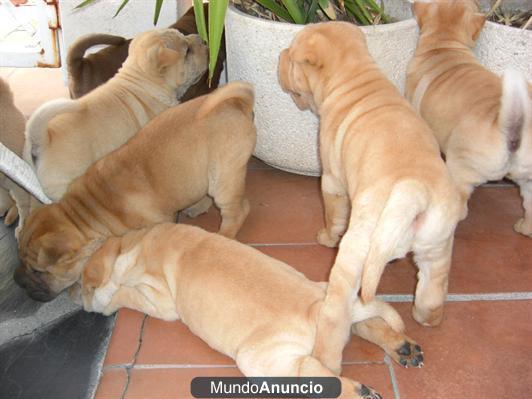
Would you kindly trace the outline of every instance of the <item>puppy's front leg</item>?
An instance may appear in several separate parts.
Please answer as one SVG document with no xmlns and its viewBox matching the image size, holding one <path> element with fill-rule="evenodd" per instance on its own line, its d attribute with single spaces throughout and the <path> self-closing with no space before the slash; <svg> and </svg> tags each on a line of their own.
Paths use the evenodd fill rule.
<svg viewBox="0 0 532 399">
<path fill-rule="evenodd" d="M 415 304 L 413 310 L 413 316 L 416 321 L 425 326 L 436 326 L 442 321 L 443 315 L 443 306 L 447 294 L 449 274 L 451 263 L 452 251 L 454 234 L 447 239 L 439 243 L 435 244 L 416 245 L 414 248 L 414 260 L 419 269 L 418 278 L 418 282 L 416 287 Z"/>
<path fill-rule="evenodd" d="M 236 361 L 238 367 L 243 374 L 247 376 L 254 376 L 258 375 L 271 376 L 308 377 L 338 377 L 338 376 L 322 364 L 319 360 L 312 356 L 306 355 L 296 355 L 302 349 L 298 345 L 294 348 L 289 345 L 266 346 L 267 350 L 260 350 L 260 343 L 248 351 L 245 347 L 237 356 Z M 382 397 L 371 388 L 348 378 L 340 377 L 341 387 L 341 393 L 338 399 L 382 399 Z"/>
<path fill-rule="evenodd" d="M 193 218 L 194 218 L 202 214 L 207 212 L 212 205 L 213 201 L 209 196 L 204 196 L 201 200 L 189 207 L 183 210 L 183 211 L 188 217 Z"/>
<path fill-rule="evenodd" d="M 520 187 L 520 191 L 523 201 L 524 217 L 517 221 L 514 226 L 515 231 L 529 237 L 532 237 L 532 180 L 529 179 L 517 181 Z"/>
<path fill-rule="evenodd" d="M 330 174 L 323 174 L 321 180 L 321 185 L 322 193 L 325 209 L 325 219 L 326 227 L 320 230 L 317 235 L 317 241 L 322 245 L 329 247 L 336 247 L 347 227 L 347 223 L 351 208 L 348 196 L 341 184 Z"/>
</svg>

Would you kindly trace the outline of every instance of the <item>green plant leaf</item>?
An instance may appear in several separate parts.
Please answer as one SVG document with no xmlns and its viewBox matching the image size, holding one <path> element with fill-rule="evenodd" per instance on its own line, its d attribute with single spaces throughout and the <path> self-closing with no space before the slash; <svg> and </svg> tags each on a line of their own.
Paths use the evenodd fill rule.
<svg viewBox="0 0 532 399">
<path fill-rule="evenodd" d="M 304 9 L 300 7 L 296 0 L 281 0 L 283 4 L 296 24 L 304 24 L 305 20 Z"/>
<path fill-rule="evenodd" d="M 119 7 L 113 17 L 114 19 L 117 16 L 129 1 L 130 0 L 124 0 Z"/>
<path fill-rule="evenodd" d="M 281 6 L 274 1 L 272 0 L 255 0 L 257 3 L 268 9 L 272 12 L 278 17 L 288 22 L 289 22 L 293 23 L 294 21 L 290 14 Z"/>
<path fill-rule="evenodd" d="M 323 9 L 327 8 L 329 5 L 329 0 L 318 0 L 319 6 Z"/>
<path fill-rule="evenodd" d="M 228 0 L 211 0 L 208 7 L 209 13 L 209 29 L 208 33 L 209 39 L 209 83 L 211 81 L 217 61 L 224 27 L 225 14 L 228 6 Z"/>
<path fill-rule="evenodd" d="M 208 45 L 209 41 L 206 24 L 206 22 L 202 0 L 194 0 L 193 4 L 195 17 L 196 25 L 198 29 L 198 33 L 204 42 Z"/>
<path fill-rule="evenodd" d="M 305 24 L 311 23 L 315 21 L 316 19 L 316 15 L 318 7 L 318 0 L 312 0 L 312 1 L 309 7 L 307 15 L 305 19 Z"/>
<path fill-rule="evenodd" d="M 369 25 L 370 21 L 366 19 L 364 15 L 359 9 L 354 0 L 346 0 L 345 3 L 345 7 L 346 9 L 352 17 L 356 20 L 357 24 L 362 25 Z"/>
<path fill-rule="evenodd" d="M 154 19 L 153 24 L 156 26 L 160 15 L 162 5 L 164 0 L 156 0 L 154 15 Z"/>
<path fill-rule="evenodd" d="M 95 1 L 96 0 L 85 0 L 79 4 L 78 5 L 74 7 L 74 9 L 78 9 L 86 6 Z"/>
<path fill-rule="evenodd" d="M 368 24 L 372 22 L 373 20 L 373 19 L 371 15 L 368 11 L 366 7 L 367 7 L 365 1 L 361 0 L 354 0 L 359 9 L 364 15 L 368 22 Z"/>
</svg>

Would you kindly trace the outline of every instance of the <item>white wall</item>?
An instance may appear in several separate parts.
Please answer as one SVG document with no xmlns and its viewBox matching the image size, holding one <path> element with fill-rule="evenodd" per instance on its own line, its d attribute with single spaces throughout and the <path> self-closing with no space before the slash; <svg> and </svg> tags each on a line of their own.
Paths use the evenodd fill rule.
<svg viewBox="0 0 532 399">
<path fill-rule="evenodd" d="M 113 18 L 113 16 L 123 0 L 97 0 L 93 3 L 81 9 L 74 9 L 82 0 L 60 0 L 59 5 L 62 30 L 60 47 L 61 49 L 62 69 L 66 77 L 65 63 L 66 53 L 69 47 L 76 38 L 87 33 L 110 33 L 130 38 L 141 32 L 154 28 L 153 22 L 154 0 L 132 0 L 125 6 L 117 17 Z M 174 23 L 190 6 L 192 0 L 164 0 L 157 28 L 163 28 Z"/>
</svg>

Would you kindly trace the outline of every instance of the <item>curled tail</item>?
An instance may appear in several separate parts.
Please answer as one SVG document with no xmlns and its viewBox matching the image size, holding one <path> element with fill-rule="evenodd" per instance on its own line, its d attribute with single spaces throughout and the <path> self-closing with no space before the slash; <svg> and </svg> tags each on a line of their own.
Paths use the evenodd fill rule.
<svg viewBox="0 0 532 399">
<path fill-rule="evenodd" d="M 48 124 L 51 119 L 60 114 L 70 112 L 75 112 L 80 110 L 82 106 L 80 102 L 76 100 L 65 99 L 61 98 L 50 101 L 38 108 L 31 116 L 27 124 L 25 134 L 25 143 L 23 153 L 23 158 L 33 166 L 33 156 L 37 155 L 40 147 L 47 145 L 49 141 L 49 137 L 47 131 Z"/>
<path fill-rule="evenodd" d="M 122 45 L 127 40 L 123 37 L 106 34 L 89 34 L 80 37 L 70 46 L 67 57 L 67 66 L 69 74 L 76 79 L 80 79 L 82 71 L 81 64 L 86 51 L 90 48 L 96 45 Z"/>
<path fill-rule="evenodd" d="M 519 149 L 523 135 L 523 131 L 530 122 L 532 114 L 532 104 L 528 90 L 528 82 L 523 74 L 515 70 L 509 69 L 504 72 L 502 80 L 502 89 L 501 104 L 499 112 L 498 121 L 500 131 L 507 137 L 508 151 L 515 152 Z"/>
<path fill-rule="evenodd" d="M 428 193 L 422 184 L 413 180 L 407 180 L 398 183 L 394 186 L 385 204 L 371 237 L 370 248 L 363 267 L 361 287 L 361 297 L 364 303 L 368 303 L 374 299 L 379 281 L 387 263 L 394 255 L 400 242 L 408 233 L 417 216 L 426 210 L 428 203 Z"/>
<path fill-rule="evenodd" d="M 236 81 L 227 84 L 208 95 L 204 102 L 201 105 L 196 115 L 196 118 L 202 118 L 213 110 L 218 106 L 228 101 L 232 101 L 245 113 L 250 115 L 253 113 L 254 99 L 254 91 L 253 86 L 249 83 L 240 81 Z"/>
</svg>

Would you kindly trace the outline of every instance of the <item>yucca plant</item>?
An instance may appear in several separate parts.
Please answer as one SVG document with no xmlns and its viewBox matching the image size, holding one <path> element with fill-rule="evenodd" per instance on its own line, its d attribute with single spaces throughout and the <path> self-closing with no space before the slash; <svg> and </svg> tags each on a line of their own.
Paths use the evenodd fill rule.
<svg viewBox="0 0 532 399">
<path fill-rule="evenodd" d="M 369 25 L 389 22 L 389 18 L 385 15 L 383 5 L 378 5 L 375 0 L 233 0 L 236 6 L 245 11 L 253 8 L 254 4 L 259 10 L 258 15 L 264 15 L 260 11 L 267 11 L 271 19 L 292 23 L 303 24 L 331 20 L 346 20 L 361 25 Z M 193 0 L 196 22 L 200 36 L 209 47 L 209 79 L 212 78 L 219 52 L 224 26 L 225 14 L 230 0 L 210 0 L 208 8 L 209 12 L 209 22 L 207 27 L 202 0 Z M 153 21 L 156 26 L 162 6 L 164 0 L 154 0 L 154 12 Z M 76 8 L 86 7 L 97 0 L 83 0 Z M 117 9 L 115 16 L 128 4 L 130 0 L 123 0 Z"/>
</svg>

